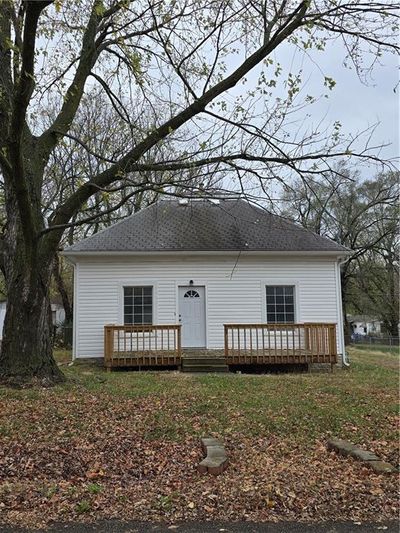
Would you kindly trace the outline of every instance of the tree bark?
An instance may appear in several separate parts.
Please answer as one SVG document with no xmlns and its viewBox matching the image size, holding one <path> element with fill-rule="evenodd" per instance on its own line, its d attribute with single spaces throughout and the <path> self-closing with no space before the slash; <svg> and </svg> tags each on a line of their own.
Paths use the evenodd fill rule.
<svg viewBox="0 0 400 533">
<path fill-rule="evenodd" d="M 21 229 L 21 222 L 17 213 L 15 197 L 12 192 L 6 190 L 7 200 L 7 220 L 4 238 L 4 250 L 3 254 L 5 279 L 7 288 L 7 304 L 0 355 L 0 382 L 12 386 L 27 386 L 34 385 L 49 386 L 65 380 L 53 357 L 51 310 L 49 292 L 51 271 L 55 252 L 42 249 L 35 243 L 27 243 Z"/>
<path fill-rule="evenodd" d="M 342 267 L 340 272 L 341 280 L 342 305 L 344 335 L 347 336 L 351 335 L 351 328 L 347 318 L 347 295 L 348 277 L 346 272 L 344 268 Z"/>
<path fill-rule="evenodd" d="M 33 385 L 37 384 L 45 386 L 64 381 L 64 377 L 57 365 L 53 357 L 51 322 L 51 310 L 48 292 L 39 279 L 33 279 L 25 273 L 20 272 L 15 281 L 9 288 L 0 359 L 0 381 L 10 386 Z"/>
<path fill-rule="evenodd" d="M 20 256 L 14 263 L 12 279 L 8 282 L 8 295 L 0 357 L 0 381 L 10 386 L 33 385 L 37 384 L 47 386 L 64 381 L 64 377 L 57 365 L 53 357 L 51 311 L 48 287 L 48 282 L 42 278 L 46 277 L 46 266 L 24 261 Z"/>
</svg>

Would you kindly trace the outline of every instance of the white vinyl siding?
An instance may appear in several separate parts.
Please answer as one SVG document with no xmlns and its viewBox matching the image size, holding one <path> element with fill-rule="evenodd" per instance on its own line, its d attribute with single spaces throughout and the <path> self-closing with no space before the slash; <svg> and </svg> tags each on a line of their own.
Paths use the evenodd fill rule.
<svg viewBox="0 0 400 533">
<path fill-rule="evenodd" d="M 223 323 L 263 323 L 267 322 L 266 309 L 266 286 L 293 286 L 295 295 L 295 322 L 338 322 L 338 298 L 336 290 L 336 259 L 316 256 L 305 257 L 247 256 L 242 254 L 237 263 L 237 255 L 174 256 L 170 255 L 153 257 L 145 256 L 94 257 L 78 258 L 75 294 L 75 336 L 74 357 L 103 357 L 103 329 L 105 324 L 124 324 L 124 287 L 153 287 L 153 324 L 175 324 L 179 323 L 178 296 L 178 287 L 188 285 L 191 279 L 195 286 L 205 286 L 207 348 L 223 348 L 224 338 Z"/>
</svg>

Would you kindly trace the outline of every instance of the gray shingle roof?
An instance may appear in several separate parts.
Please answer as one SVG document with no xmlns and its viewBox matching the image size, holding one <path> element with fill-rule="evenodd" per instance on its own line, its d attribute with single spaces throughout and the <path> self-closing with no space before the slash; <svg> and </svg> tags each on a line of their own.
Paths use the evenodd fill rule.
<svg viewBox="0 0 400 533">
<path fill-rule="evenodd" d="M 241 199 L 221 200 L 219 204 L 205 199 L 190 201 L 186 206 L 175 200 L 161 201 L 88 238 L 81 241 L 66 249 L 66 253 L 81 252 L 131 252 L 180 251 L 281 251 L 286 252 L 299 251 L 330 252 L 345 253 L 347 249 L 330 240 L 305 229 L 300 226 L 274 215 Z"/>
</svg>

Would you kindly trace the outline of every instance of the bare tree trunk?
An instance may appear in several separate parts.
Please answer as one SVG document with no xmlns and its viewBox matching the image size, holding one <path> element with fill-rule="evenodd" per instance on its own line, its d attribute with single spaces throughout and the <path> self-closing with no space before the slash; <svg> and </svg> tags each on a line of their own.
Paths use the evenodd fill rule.
<svg viewBox="0 0 400 533">
<path fill-rule="evenodd" d="M 50 385 L 64 380 L 64 376 L 59 369 L 53 357 L 51 314 L 48 285 L 44 279 L 46 266 L 37 264 L 33 265 L 24 261 L 20 256 L 14 264 L 12 280 L 8 284 L 8 296 L 0 358 L 0 381 L 9 385 L 34 384 Z"/>
<path fill-rule="evenodd" d="M 389 302 L 390 317 L 388 321 L 387 328 L 390 335 L 395 337 L 399 336 L 399 310 L 398 287 L 398 274 L 396 277 L 396 257 L 394 254 L 390 253 L 387 259 L 387 266 L 386 266 L 389 285 Z"/>
<path fill-rule="evenodd" d="M 51 317 L 49 297 L 47 290 L 40 279 L 33 279 L 28 273 L 18 270 L 15 280 L 9 287 L 7 304 L 0 358 L 0 381 L 9 385 L 30 384 L 38 383 L 44 385 L 50 385 L 65 380 L 53 357 L 53 350 L 51 338 Z"/>
<path fill-rule="evenodd" d="M 25 242 L 21 232 L 20 222 L 10 199 L 5 236 L 5 245 L 3 255 L 3 265 L 7 289 L 7 303 L 0 357 L 0 382 L 13 386 L 41 384 L 45 386 L 54 384 L 65 380 L 53 357 L 51 314 L 49 294 L 50 278 L 53 259 L 53 254 L 48 251 L 40 250 L 38 244 Z"/>
</svg>

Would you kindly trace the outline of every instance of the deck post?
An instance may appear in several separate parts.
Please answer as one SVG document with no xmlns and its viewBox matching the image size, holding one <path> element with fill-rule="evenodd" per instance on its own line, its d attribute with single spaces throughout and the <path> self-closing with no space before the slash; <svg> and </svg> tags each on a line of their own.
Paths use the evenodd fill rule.
<svg viewBox="0 0 400 533">
<path fill-rule="evenodd" d="M 108 324 L 104 326 L 104 361 L 106 369 L 111 368 L 112 363 L 113 341 L 113 326 L 112 324 Z"/>
<path fill-rule="evenodd" d="M 181 345 L 181 325 L 178 325 L 177 328 L 177 343 L 178 347 L 177 350 L 178 356 L 180 359 L 182 350 Z"/>
<path fill-rule="evenodd" d="M 228 357 L 228 328 L 226 324 L 224 324 L 224 355 L 227 360 Z"/>
<path fill-rule="evenodd" d="M 312 362 L 312 352 L 310 349 L 310 330 L 308 324 L 304 324 L 304 333 L 305 345 L 305 349 L 306 359 L 308 363 Z M 310 359 L 309 356 L 310 355 L 311 355 Z"/>
<path fill-rule="evenodd" d="M 333 324 L 329 325 L 329 347 L 330 357 L 335 356 L 336 361 L 337 359 L 337 354 L 336 333 L 336 324 Z"/>
</svg>

